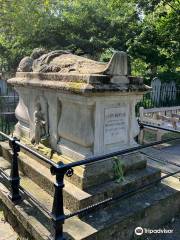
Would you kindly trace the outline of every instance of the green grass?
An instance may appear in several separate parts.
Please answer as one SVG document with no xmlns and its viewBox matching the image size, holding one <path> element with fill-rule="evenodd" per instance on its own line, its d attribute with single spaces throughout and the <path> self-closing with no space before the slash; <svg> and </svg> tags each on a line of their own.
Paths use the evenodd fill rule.
<svg viewBox="0 0 180 240">
<path fill-rule="evenodd" d="M 157 141 L 156 138 L 156 133 L 146 132 L 145 130 L 144 139 L 144 140 L 148 142 L 152 142 Z M 180 133 L 166 132 L 168 133 L 163 134 L 162 139 L 163 140 L 167 139 L 168 138 L 173 138 L 180 137 Z"/>
</svg>

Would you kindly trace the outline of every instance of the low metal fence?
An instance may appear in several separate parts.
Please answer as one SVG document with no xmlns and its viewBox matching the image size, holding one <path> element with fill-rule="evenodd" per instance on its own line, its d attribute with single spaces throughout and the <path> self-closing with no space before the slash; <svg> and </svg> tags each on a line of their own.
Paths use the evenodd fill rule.
<svg viewBox="0 0 180 240">
<path fill-rule="evenodd" d="M 9 135 L 12 132 L 17 121 L 15 115 L 15 109 L 18 103 L 19 98 L 17 94 L 15 92 L 11 95 L 4 96 L 0 96 L 0 131 L 1 131 Z M 2 140 L 4 139 L 1 135 L 0 138 L 0 140 Z"/>
<path fill-rule="evenodd" d="M 154 91 L 149 91 L 151 92 L 146 93 L 143 95 L 143 99 L 136 105 L 136 112 L 137 114 L 140 107 L 144 107 L 145 109 L 152 108 L 166 107 L 179 106 L 180 104 L 180 89 L 176 89 L 178 90 L 171 92 L 173 91 L 167 91 L 165 96 L 164 93 L 165 92 L 160 92 L 160 96 L 158 100 L 154 97 L 153 98 Z M 174 98 L 168 97 L 173 93 L 175 97 Z"/>
<path fill-rule="evenodd" d="M 63 225 L 66 220 L 74 216 L 85 214 L 96 209 L 98 207 L 102 205 L 108 204 L 118 199 L 123 199 L 128 197 L 149 187 L 150 187 L 164 179 L 174 175 L 180 173 L 180 169 L 175 172 L 166 175 L 155 180 L 150 183 L 142 185 L 142 186 L 130 191 L 125 192 L 116 197 L 111 197 L 92 205 L 69 214 L 65 214 L 64 211 L 63 199 L 64 179 L 65 175 L 69 177 L 73 176 L 73 168 L 90 163 L 108 159 L 113 157 L 118 156 L 125 154 L 130 153 L 153 146 L 172 141 L 176 140 L 180 140 L 180 137 L 165 139 L 167 140 L 158 141 L 119 151 L 95 157 L 91 157 L 84 160 L 74 162 L 67 164 L 60 163 L 58 164 L 49 159 L 30 148 L 21 143 L 17 138 L 8 136 L 8 135 L 0 131 L 0 135 L 9 140 L 9 144 L 12 149 L 13 154 L 12 156 L 10 178 L 2 171 L 2 176 L 7 179 L 10 184 L 11 190 L 9 196 L 11 200 L 17 204 L 21 199 L 20 189 L 23 189 L 20 185 L 20 180 L 18 162 L 18 155 L 21 149 L 25 150 L 41 160 L 49 164 L 50 168 L 51 174 L 56 176 L 56 181 L 54 185 L 55 191 L 54 191 L 52 211 L 51 212 L 47 212 L 51 217 L 53 225 L 53 231 L 50 237 L 51 240 L 64 240 L 63 229 Z M 141 130 L 145 125 L 141 122 L 139 122 Z M 42 207 L 41 203 L 37 202 L 40 208 Z M 180 133 L 179 131 L 173 130 L 173 132 Z M 156 126 L 147 125 L 151 127 L 156 128 Z M 31 194 L 27 193 L 30 198 Z M 169 128 L 165 130 L 170 131 Z"/>
</svg>

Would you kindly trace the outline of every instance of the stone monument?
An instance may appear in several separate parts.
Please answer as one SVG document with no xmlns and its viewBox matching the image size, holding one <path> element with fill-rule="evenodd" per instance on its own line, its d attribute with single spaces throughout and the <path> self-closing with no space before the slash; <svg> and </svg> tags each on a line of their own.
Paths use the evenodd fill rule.
<svg viewBox="0 0 180 240">
<path fill-rule="evenodd" d="M 115 52 L 112 57 L 109 63 L 105 63 L 99 62 L 79 56 L 74 55 L 66 51 L 54 51 L 47 53 L 42 49 L 35 49 L 30 57 L 25 57 L 20 63 L 15 77 L 7 81 L 14 86 L 19 95 L 19 103 L 15 111 L 18 122 L 15 128 L 15 135 L 19 138 L 23 140 L 24 138 L 35 145 L 46 143 L 53 152 L 59 153 L 62 158 L 60 161 L 67 163 L 120 150 L 129 148 L 137 145 L 135 139 L 139 132 L 139 128 L 135 114 L 135 105 L 141 98 L 148 87 L 144 85 L 142 79 L 129 76 L 128 69 L 128 60 L 126 52 Z M 114 179 L 114 162 L 112 159 L 105 162 L 103 161 L 79 167 L 77 172 L 70 180 L 74 184 L 83 189 L 95 185 Z"/>
<path fill-rule="evenodd" d="M 135 105 L 141 99 L 144 92 L 147 88 L 140 78 L 130 77 L 128 74 L 128 65 L 127 54 L 123 52 L 115 52 L 109 63 L 98 62 L 63 51 L 54 51 L 46 54 L 43 50 L 35 50 L 30 57 L 26 57 L 21 61 L 15 78 L 9 80 L 8 82 L 14 85 L 20 97 L 18 105 L 16 109 L 16 116 L 18 120 L 16 127 L 15 132 L 20 138 L 23 136 L 37 143 L 41 142 L 42 135 L 48 137 L 49 144 L 52 149 L 72 159 L 73 161 L 91 156 L 99 155 L 135 146 L 136 145 L 135 138 L 139 133 L 139 129 L 135 115 Z"/>
<path fill-rule="evenodd" d="M 16 76 L 7 81 L 14 85 L 19 95 L 19 103 L 16 109 L 16 115 L 18 122 L 15 128 L 15 133 L 21 140 L 38 150 L 46 145 L 53 153 L 50 159 L 63 163 L 68 163 L 89 157 L 110 153 L 118 150 L 130 148 L 137 145 L 135 139 L 139 132 L 139 128 L 135 114 L 135 105 L 142 98 L 143 94 L 148 88 L 141 79 L 129 76 L 127 54 L 123 52 L 115 52 L 109 63 L 102 63 L 78 56 L 66 51 L 55 51 L 48 53 L 43 49 L 35 49 L 30 57 L 25 57 L 20 63 Z M 160 186 L 148 191 L 140 192 L 127 199 L 118 200 L 118 196 L 157 180 L 160 176 L 160 171 L 148 166 L 145 155 L 138 153 L 128 154 L 76 167 L 71 177 L 65 176 L 64 183 L 63 199 L 65 213 L 73 212 L 108 199 L 115 198 L 108 206 L 103 205 L 86 215 L 72 218 L 65 221 L 64 232 L 68 234 L 68 239 L 88 239 L 129 240 L 133 238 L 134 230 L 137 226 L 151 227 L 160 224 L 174 216 L 176 211 L 179 207 L 179 197 L 174 190 L 171 194 L 168 187 L 164 195 L 164 188 Z M 19 166 L 25 177 L 21 178 L 22 183 L 24 178 L 26 187 L 31 189 L 34 185 L 33 191 L 46 206 L 49 200 L 54 193 L 54 180 L 47 165 L 23 149 L 19 154 Z M 32 236 L 36 239 L 48 239 L 49 232 L 44 232 L 44 227 L 49 223 L 49 217 L 45 216 L 39 218 L 39 211 L 33 211 L 34 217 L 30 224 L 26 224 L 26 219 L 24 213 L 18 218 Z M 2 142 L 0 146 L 0 155 L 7 159 L 11 152 L 7 143 Z M 37 224 L 38 219 L 45 219 L 45 224 L 41 223 L 41 230 Z M 31 184 L 26 184 L 29 178 Z M 18 206 L 18 210 L 24 209 Z M 39 193 L 43 190 L 43 195 Z M 30 230 L 34 228 L 34 233 Z"/>
</svg>

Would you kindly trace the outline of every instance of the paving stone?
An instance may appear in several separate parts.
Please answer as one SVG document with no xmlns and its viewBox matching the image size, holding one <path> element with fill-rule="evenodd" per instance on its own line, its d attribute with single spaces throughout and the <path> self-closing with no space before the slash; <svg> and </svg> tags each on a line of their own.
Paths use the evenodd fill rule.
<svg viewBox="0 0 180 240">
<path fill-rule="evenodd" d="M 152 167 L 160 169 L 163 173 L 171 173 L 175 172 L 179 170 L 180 162 L 180 146 L 179 142 L 174 143 L 173 141 L 173 144 L 167 143 L 169 144 L 164 144 L 158 149 L 153 147 L 141 150 L 142 153 L 146 155 L 147 159 L 147 164 Z M 177 176 L 176 177 L 180 178 L 180 173 L 179 173 L 175 175 Z M 168 161 L 169 163 L 166 162 Z"/>
</svg>

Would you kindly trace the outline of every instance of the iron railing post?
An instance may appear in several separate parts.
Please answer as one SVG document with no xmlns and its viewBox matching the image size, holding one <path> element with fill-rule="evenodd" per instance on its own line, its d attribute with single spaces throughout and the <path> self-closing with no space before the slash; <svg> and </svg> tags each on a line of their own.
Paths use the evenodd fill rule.
<svg viewBox="0 0 180 240">
<path fill-rule="evenodd" d="M 143 143 L 144 137 L 144 133 L 143 128 L 144 130 L 144 125 L 141 123 L 139 119 L 138 118 L 138 123 L 140 130 L 139 135 L 137 137 L 138 142 L 137 140 L 137 142 L 142 145 Z"/>
<path fill-rule="evenodd" d="M 64 176 L 66 172 L 67 171 L 63 170 L 60 172 L 56 171 L 56 169 L 55 167 L 51 167 L 51 173 L 54 175 L 56 175 L 56 181 L 54 185 L 55 191 L 54 190 L 54 195 L 52 211 L 51 215 L 52 215 L 53 231 L 50 237 L 50 240 L 65 240 L 64 236 L 63 235 L 64 214 L 63 201 L 63 196 L 64 180 Z"/>
<path fill-rule="evenodd" d="M 9 195 L 9 197 L 13 202 L 18 201 L 22 198 L 21 197 L 19 190 L 20 180 L 18 164 L 18 152 L 20 152 L 20 148 L 16 143 L 17 140 L 18 142 L 18 139 L 14 137 L 12 141 L 11 139 L 9 142 L 9 144 L 12 149 L 13 153 L 11 161 L 11 170 L 9 179 L 11 187 L 11 191 Z"/>
</svg>

